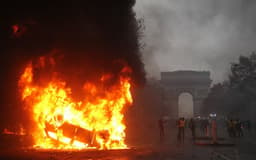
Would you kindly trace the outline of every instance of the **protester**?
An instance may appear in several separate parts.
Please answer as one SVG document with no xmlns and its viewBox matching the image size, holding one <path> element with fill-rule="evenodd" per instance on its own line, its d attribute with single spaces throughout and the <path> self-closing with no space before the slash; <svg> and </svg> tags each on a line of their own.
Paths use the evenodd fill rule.
<svg viewBox="0 0 256 160">
<path fill-rule="evenodd" d="M 216 119 L 212 119 L 211 123 L 212 135 L 212 142 L 213 144 L 217 144 L 217 126 Z"/>
<path fill-rule="evenodd" d="M 232 137 L 232 127 L 233 123 L 232 125 L 232 121 L 233 120 L 229 119 L 227 121 L 227 129 L 229 137 Z"/>
<path fill-rule="evenodd" d="M 204 130 L 205 132 L 203 119 L 200 119 L 199 122 L 200 126 L 200 130 L 201 136 L 204 136 L 205 135 Z"/>
<path fill-rule="evenodd" d="M 191 129 L 192 137 L 193 141 L 195 141 L 195 136 L 196 138 L 195 133 L 195 128 L 196 130 L 195 122 L 193 118 L 191 118 L 189 122 L 189 128 Z"/>
<path fill-rule="evenodd" d="M 236 127 L 236 121 L 231 119 L 231 137 L 235 137 L 236 135 L 236 130 L 235 125 Z"/>
<path fill-rule="evenodd" d="M 184 130 L 185 126 L 185 121 L 184 117 L 183 117 L 179 119 L 177 123 L 178 131 L 177 140 L 178 138 L 179 143 L 183 143 L 184 145 L 184 135 L 185 133 L 184 132 L 185 128 Z"/>
<path fill-rule="evenodd" d="M 238 137 L 242 137 L 243 136 L 242 125 L 241 121 L 238 119 L 237 120 L 235 128 L 236 126 L 236 136 Z"/>
<path fill-rule="evenodd" d="M 165 122 L 163 118 L 160 118 L 158 121 L 159 130 L 160 134 L 160 142 L 163 142 L 164 140 L 165 135 L 164 124 Z"/>
</svg>

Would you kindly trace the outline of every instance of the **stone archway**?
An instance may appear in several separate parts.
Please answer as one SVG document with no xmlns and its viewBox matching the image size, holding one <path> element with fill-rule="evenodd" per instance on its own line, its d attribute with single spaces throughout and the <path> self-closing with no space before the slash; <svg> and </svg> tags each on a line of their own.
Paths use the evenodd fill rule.
<svg viewBox="0 0 256 160">
<path fill-rule="evenodd" d="M 178 117 L 178 99 L 180 94 L 186 92 L 191 94 L 193 98 L 193 110 L 194 116 L 200 115 L 200 111 L 202 106 L 203 100 L 207 97 L 209 89 L 211 82 L 210 76 L 210 72 L 206 71 L 176 71 L 172 72 L 161 72 L 161 78 L 160 82 L 163 89 L 163 94 L 164 112 L 169 112 L 171 117 L 176 118 Z"/>
</svg>

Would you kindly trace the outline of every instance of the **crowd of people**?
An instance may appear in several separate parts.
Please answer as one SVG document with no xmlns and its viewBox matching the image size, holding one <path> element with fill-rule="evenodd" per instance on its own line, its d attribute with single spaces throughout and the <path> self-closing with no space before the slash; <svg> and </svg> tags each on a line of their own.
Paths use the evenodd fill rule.
<svg viewBox="0 0 256 160">
<path fill-rule="evenodd" d="M 215 120 L 214 119 L 202 118 L 193 118 L 185 120 L 186 119 L 182 117 L 175 123 L 177 123 L 178 131 L 178 140 L 181 141 L 180 138 L 180 137 L 184 137 L 183 133 L 184 128 L 189 128 L 191 131 L 192 138 L 194 141 L 197 135 L 197 137 L 199 136 L 204 137 L 208 137 L 211 135 L 217 134 L 216 133 L 216 129 L 217 125 Z"/>
<path fill-rule="evenodd" d="M 228 119 L 227 122 L 227 129 L 229 137 L 243 137 L 244 135 L 243 130 L 246 129 L 249 131 L 251 130 L 251 124 L 249 120 L 247 121 L 242 122 L 240 119 Z"/>
<path fill-rule="evenodd" d="M 176 121 L 177 133 L 177 138 L 178 142 L 183 143 L 184 143 L 185 132 L 185 128 L 189 128 L 191 131 L 191 136 L 194 141 L 197 137 L 211 137 L 213 141 L 213 143 L 216 143 L 217 139 L 217 125 L 219 129 L 223 131 L 227 130 L 229 136 L 232 137 L 242 137 L 244 134 L 242 130 L 247 129 L 249 132 L 251 128 L 251 124 L 249 120 L 247 121 L 242 121 L 238 119 L 229 119 L 221 121 L 222 124 L 220 124 L 219 120 L 216 119 L 216 117 L 205 117 L 186 119 L 183 116 Z M 164 128 L 166 121 L 160 119 L 159 121 L 160 133 L 160 138 L 162 142 L 164 138 Z"/>
</svg>

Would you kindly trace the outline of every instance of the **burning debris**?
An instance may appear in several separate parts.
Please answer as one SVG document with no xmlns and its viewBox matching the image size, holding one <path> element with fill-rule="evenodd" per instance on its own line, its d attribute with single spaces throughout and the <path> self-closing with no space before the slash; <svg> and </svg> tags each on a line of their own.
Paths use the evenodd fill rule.
<svg viewBox="0 0 256 160">
<path fill-rule="evenodd" d="M 19 81 L 19 85 L 21 90 L 22 99 L 25 103 L 26 108 L 31 112 L 32 124 L 33 125 L 32 134 L 35 142 L 35 146 L 42 148 L 59 148 L 76 149 L 87 148 L 114 149 L 127 148 L 124 141 L 125 137 L 125 126 L 123 123 L 123 115 L 124 107 L 132 103 L 132 97 L 130 91 L 130 76 L 131 70 L 128 66 L 124 66 L 116 77 L 110 73 L 104 74 L 95 81 L 85 81 L 82 89 L 83 95 L 79 101 L 74 100 L 72 93 L 72 89 L 67 84 L 64 79 L 62 79 L 55 68 L 57 64 L 53 58 L 40 57 L 38 63 L 29 63 L 26 67 Z M 116 81 L 111 86 L 107 85 L 112 80 Z"/>
</svg>

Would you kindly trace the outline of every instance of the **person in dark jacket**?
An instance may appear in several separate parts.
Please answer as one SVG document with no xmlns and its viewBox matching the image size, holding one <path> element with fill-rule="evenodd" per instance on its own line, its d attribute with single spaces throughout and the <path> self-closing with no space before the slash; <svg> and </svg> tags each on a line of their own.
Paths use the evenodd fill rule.
<svg viewBox="0 0 256 160">
<path fill-rule="evenodd" d="M 164 124 L 165 122 L 163 118 L 160 118 L 158 121 L 159 130 L 160 134 L 160 142 L 163 142 L 165 134 L 164 128 Z"/>
<path fill-rule="evenodd" d="M 196 126 L 195 125 L 195 121 L 192 117 L 189 122 L 189 128 L 191 129 L 192 137 L 193 141 L 195 141 L 195 132 Z"/>
<path fill-rule="evenodd" d="M 236 132 L 238 137 L 242 137 L 243 135 L 242 124 L 240 120 L 238 118 L 236 125 Z"/>
</svg>

